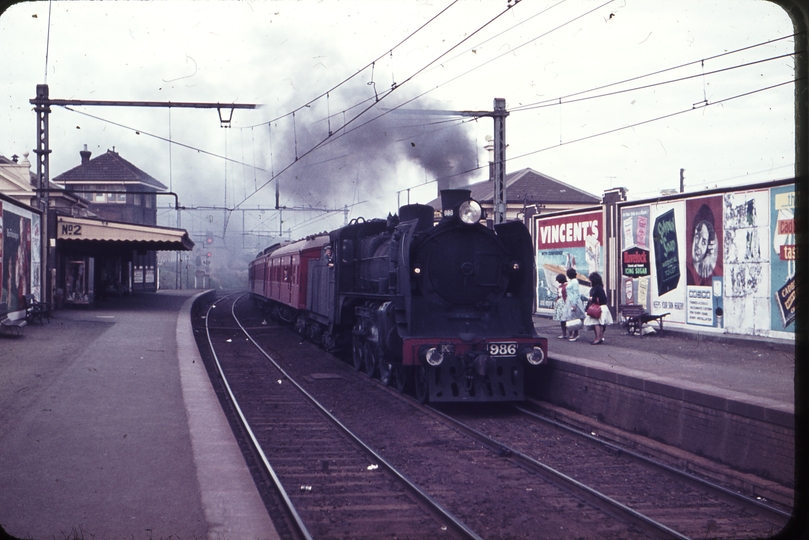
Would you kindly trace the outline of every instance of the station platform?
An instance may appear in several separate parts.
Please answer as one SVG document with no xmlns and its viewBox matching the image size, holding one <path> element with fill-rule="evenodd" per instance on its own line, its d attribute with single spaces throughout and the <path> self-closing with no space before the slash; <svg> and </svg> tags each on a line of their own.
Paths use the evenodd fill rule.
<svg viewBox="0 0 809 540">
<path fill-rule="evenodd" d="M 560 322 L 535 315 L 534 321 L 538 334 L 549 338 L 549 361 L 543 372 L 531 382 L 531 392 L 542 399 L 606 425 L 668 445 L 772 482 L 768 495 L 791 500 L 795 479 L 796 426 L 795 421 L 795 343 L 783 340 L 737 336 L 709 336 L 664 328 L 664 332 L 643 336 L 631 335 L 619 324 L 607 326 L 604 344 L 592 345 L 594 333 L 585 327 L 576 342 L 558 338 L 561 333 Z"/>
<path fill-rule="evenodd" d="M 146 538 L 273 539 L 278 537 L 218 401 L 198 352 L 191 325 L 191 306 L 197 291 L 167 291 L 110 299 L 88 309 L 55 310 L 49 324 L 28 324 L 21 337 L 0 335 L 0 523 L 7 533 L 18 538 L 93 538 L 116 539 Z"/>
<path fill-rule="evenodd" d="M 27 325 L 21 337 L 0 335 L 0 526 L 17 538 L 147 538 L 272 539 L 278 536 L 261 500 L 200 360 L 189 318 L 196 291 L 163 291 L 111 299 L 93 308 L 56 310 L 50 323 Z M 531 389 L 550 402 L 588 418 L 778 482 L 787 498 L 793 480 L 795 448 L 795 353 L 793 344 L 763 339 L 713 339 L 667 330 L 661 335 L 629 336 L 617 324 L 608 328 L 603 345 L 591 345 L 593 333 L 585 330 L 577 342 L 558 339 L 560 323 L 541 317 L 533 318 L 538 333 L 549 338 L 549 360 Z"/>
</svg>

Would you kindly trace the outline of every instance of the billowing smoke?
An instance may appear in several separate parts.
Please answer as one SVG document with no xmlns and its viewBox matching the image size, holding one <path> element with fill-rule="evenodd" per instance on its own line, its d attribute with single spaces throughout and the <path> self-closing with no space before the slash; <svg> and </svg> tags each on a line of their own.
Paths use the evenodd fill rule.
<svg viewBox="0 0 809 540">
<path fill-rule="evenodd" d="M 437 190 L 464 185 L 474 176 L 477 165 L 477 147 L 460 117 L 441 116 L 419 111 L 421 100 L 415 100 L 397 109 L 409 97 L 404 88 L 397 89 L 386 99 L 376 102 L 373 92 L 361 81 L 352 85 L 355 92 L 341 92 L 342 99 L 331 95 L 328 103 L 324 99 L 272 124 L 273 161 L 276 174 L 286 165 L 295 162 L 293 166 L 279 175 L 280 205 L 305 205 L 318 206 L 369 201 L 408 187 L 414 182 L 435 184 Z M 264 187 L 262 200 L 274 195 L 275 185 Z M 369 100 L 343 113 L 344 109 L 355 105 L 370 94 Z M 362 110 L 371 106 L 369 110 L 351 121 Z"/>
</svg>

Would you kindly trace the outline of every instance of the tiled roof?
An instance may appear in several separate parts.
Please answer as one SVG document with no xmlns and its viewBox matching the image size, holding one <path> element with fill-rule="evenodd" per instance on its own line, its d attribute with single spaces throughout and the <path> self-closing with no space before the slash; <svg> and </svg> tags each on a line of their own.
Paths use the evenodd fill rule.
<svg viewBox="0 0 809 540">
<path fill-rule="evenodd" d="M 507 202 L 512 203 L 523 202 L 529 204 L 537 203 L 542 204 L 559 204 L 596 205 L 601 203 L 601 198 L 568 184 L 537 172 L 529 168 L 506 174 L 506 194 Z M 470 189 L 472 198 L 481 202 L 492 202 L 494 198 L 494 187 L 490 179 L 458 188 L 462 189 Z M 435 207 L 440 207 L 439 198 L 429 203 Z"/>
<path fill-rule="evenodd" d="M 139 183 L 160 190 L 167 190 L 166 186 L 151 176 L 121 157 L 117 152 L 109 150 L 107 152 L 96 157 L 55 177 L 53 181 L 62 184 L 74 182 L 94 182 L 98 183 L 113 182 Z"/>
</svg>

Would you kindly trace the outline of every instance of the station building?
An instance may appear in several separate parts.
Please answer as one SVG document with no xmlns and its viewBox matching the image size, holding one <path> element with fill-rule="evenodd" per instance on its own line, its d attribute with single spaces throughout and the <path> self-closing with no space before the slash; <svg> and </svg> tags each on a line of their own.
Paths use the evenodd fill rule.
<svg viewBox="0 0 809 540">
<path fill-rule="evenodd" d="M 157 291 L 157 250 L 190 251 L 194 245 L 185 230 L 157 226 L 157 195 L 170 195 L 163 184 L 122 157 L 113 149 L 93 159 L 86 148 L 80 152 L 81 164 L 52 179 L 48 191 L 47 243 L 43 245 L 44 212 L 37 208 L 36 178 L 31 172 L 26 154 L 21 162 L 15 155 L 11 159 L 0 156 L 0 193 L 5 194 L 0 203 L 0 218 L 3 224 L 0 234 L 0 256 L 6 278 L 10 278 L 12 265 L 17 279 L 4 281 L 0 302 L 7 301 L 10 308 L 22 305 L 22 296 L 30 293 L 55 305 L 88 305 L 109 295 L 121 295 L 136 291 Z"/>
</svg>

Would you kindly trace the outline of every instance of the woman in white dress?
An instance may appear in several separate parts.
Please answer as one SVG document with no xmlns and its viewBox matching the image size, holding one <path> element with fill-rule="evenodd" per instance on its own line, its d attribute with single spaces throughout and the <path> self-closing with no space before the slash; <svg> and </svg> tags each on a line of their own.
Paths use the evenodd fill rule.
<svg viewBox="0 0 809 540">
<path fill-rule="evenodd" d="M 569 341 L 576 341 L 579 337 L 579 328 L 581 328 L 581 320 L 585 317 L 584 307 L 581 296 L 577 274 L 575 268 L 568 268 L 566 273 L 568 280 L 566 291 L 566 297 L 565 308 L 563 316 L 567 322 Z"/>
<path fill-rule="evenodd" d="M 590 299 L 587 310 L 589 310 L 591 305 L 598 305 L 600 309 L 600 317 L 593 317 L 588 313 L 584 321 L 584 327 L 592 327 L 595 335 L 593 345 L 603 344 L 603 337 L 606 326 L 613 323 L 613 319 L 608 307 L 608 299 L 603 285 L 603 281 L 601 277 L 598 273 L 594 272 L 588 276 L 591 282 Z"/>
</svg>

